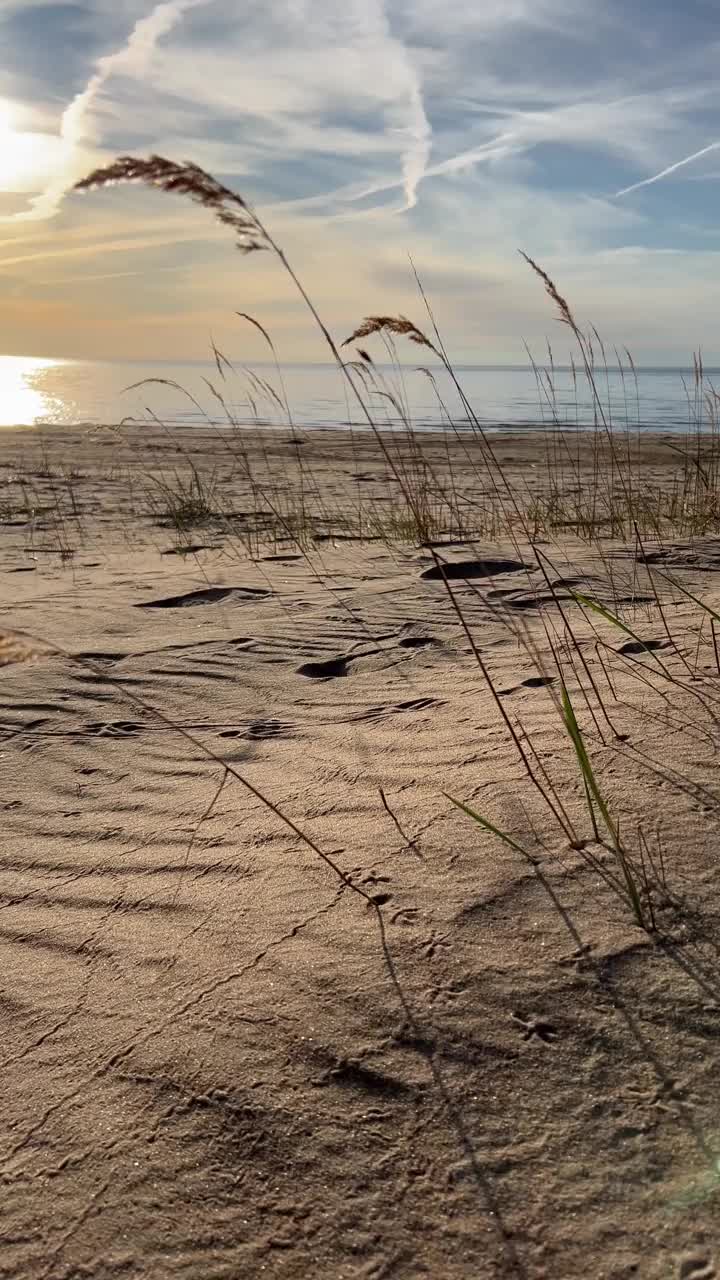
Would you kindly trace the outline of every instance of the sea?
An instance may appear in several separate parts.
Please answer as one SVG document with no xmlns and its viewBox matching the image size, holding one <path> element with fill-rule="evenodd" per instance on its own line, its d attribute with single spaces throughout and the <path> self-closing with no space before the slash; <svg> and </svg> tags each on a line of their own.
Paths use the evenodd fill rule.
<svg viewBox="0 0 720 1280">
<path fill-rule="evenodd" d="M 200 363 L 74 361 L 0 355 L 0 426 L 41 425 L 117 424 L 128 419 L 182 426 L 247 427 L 260 424 L 268 427 L 314 429 L 343 428 L 368 429 L 367 422 L 339 370 L 333 365 L 235 365 Z M 585 382 L 569 368 L 555 368 L 550 376 L 526 366 L 457 366 L 456 373 L 461 392 L 442 368 L 376 366 L 358 375 L 375 424 L 386 429 L 405 429 L 408 420 L 417 431 L 468 427 L 468 407 L 489 432 L 538 428 L 559 424 L 568 430 L 592 425 L 598 416 L 598 404 Z M 596 386 L 605 419 L 616 427 L 680 433 L 696 425 L 706 396 L 704 421 L 710 423 L 714 376 L 720 388 L 720 370 L 706 369 L 703 395 L 699 395 L 692 369 L 641 367 L 635 370 L 614 368 L 597 374 Z"/>
</svg>

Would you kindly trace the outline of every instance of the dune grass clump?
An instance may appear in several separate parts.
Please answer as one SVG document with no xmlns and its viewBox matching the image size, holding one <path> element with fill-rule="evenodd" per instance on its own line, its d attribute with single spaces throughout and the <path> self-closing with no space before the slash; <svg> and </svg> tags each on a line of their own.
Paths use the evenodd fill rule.
<svg viewBox="0 0 720 1280">
<path fill-rule="evenodd" d="M 174 528 L 181 535 L 209 524 L 220 512 L 222 508 L 219 498 L 218 486 L 213 477 L 205 478 L 197 468 L 192 468 L 188 476 L 178 472 L 171 478 L 153 477 L 148 493 L 149 504 L 158 519 Z"/>
<path fill-rule="evenodd" d="M 571 376 L 589 390 L 594 419 L 589 430 L 569 429 L 558 413 L 553 352 L 546 367 L 534 366 L 546 430 L 538 436 L 538 475 L 512 481 L 500 459 L 496 442 L 466 395 L 419 277 L 415 276 L 429 331 L 404 315 L 378 314 L 365 318 L 341 345 L 335 341 L 285 254 L 248 201 L 193 164 L 177 164 L 157 155 L 144 160 L 126 156 L 88 175 L 75 188 L 84 192 L 131 180 L 199 203 L 231 231 L 240 252 L 269 251 L 293 282 L 334 361 L 366 429 L 372 432 L 386 468 L 387 500 L 359 498 L 352 510 L 334 511 L 321 490 L 319 477 L 305 467 L 298 447 L 291 489 L 279 487 L 269 452 L 264 470 L 250 462 L 241 427 L 230 410 L 224 390 L 208 382 L 210 393 L 224 408 L 230 432 L 223 441 L 250 504 L 245 532 L 240 532 L 212 477 L 203 480 L 191 462 L 188 475 L 155 482 L 165 514 L 180 534 L 201 523 L 224 521 L 227 535 L 237 536 L 246 553 L 256 554 L 262 541 L 293 543 L 310 562 L 320 542 L 333 537 L 378 537 L 390 543 L 405 542 L 430 552 L 453 610 L 531 788 L 568 846 L 578 851 L 627 906 L 637 926 L 654 933 L 658 923 L 652 891 L 657 865 L 641 822 L 633 854 L 592 761 L 593 743 L 618 752 L 629 735 L 618 731 L 608 709 L 617 699 L 607 660 L 618 652 L 598 633 L 592 659 L 569 617 L 569 603 L 636 638 L 636 632 L 619 614 L 577 592 L 563 598 L 553 583 L 547 546 L 571 535 L 593 546 L 606 569 L 612 596 L 616 595 L 616 571 L 605 549 L 610 539 L 629 539 L 642 559 L 647 539 L 656 547 L 667 537 L 694 537 L 720 531 L 720 398 L 706 381 L 700 357 L 694 360 L 694 385 L 688 392 L 689 425 L 685 439 L 666 443 L 676 465 L 671 485 L 660 487 L 642 473 L 638 375 L 629 353 L 615 355 L 627 408 L 620 426 L 615 422 L 609 390 L 609 359 L 597 330 L 584 331 L 557 285 L 530 255 L 521 255 L 543 286 L 576 347 Z M 592 836 L 578 834 L 578 815 L 571 816 L 536 746 L 505 707 L 457 591 L 443 571 L 439 545 L 482 539 L 510 542 L 520 557 L 542 570 L 550 604 L 540 615 L 563 691 L 556 703 L 559 739 L 570 750 L 581 779 Z M 401 369 L 395 344 L 405 341 L 427 353 L 450 381 L 462 409 L 457 419 L 444 406 L 433 368 L 419 370 L 434 386 L 447 438 L 454 437 L 467 465 L 460 471 L 448 448 L 446 465 L 431 461 L 399 387 L 376 362 L 367 346 L 381 341 L 394 369 Z M 252 317 L 240 314 L 264 336 L 275 362 L 278 386 L 246 369 L 248 403 L 263 396 L 280 411 L 297 441 L 276 350 L 266 329 Z M 672 671 L 640 641 L 639 680 L 654 689 L 658 673 L 676 696 L 688 692 L 682 672 Z M 446 797 L 489 832 L 532 860 L 523 843 L 463 800 Z M 695 652 L 693 697 L 711 721 L 716 695 L 698 675 L 701 635 Z M 535 659 L 534 641 L 497 606 L 517 641 Z M 229 361 L 215 349 L 216 366 L 222 383 L 233 369 Z M 691 671 L 687 647 L 671 642 L 684 671 Z M 396 430 L 385 430 L 382 410 L 393 413 Z M 651 595 L 670 634 L 655 585 Z M 634 392 L 638 421 L 630 422 Z"/>
</svg>

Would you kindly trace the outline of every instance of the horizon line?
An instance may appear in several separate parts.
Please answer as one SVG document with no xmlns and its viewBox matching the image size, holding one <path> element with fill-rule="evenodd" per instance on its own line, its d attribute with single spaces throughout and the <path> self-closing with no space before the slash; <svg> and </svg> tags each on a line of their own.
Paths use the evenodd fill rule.
<svg viewBox="0 0 720 1280">
<path fill-rule="evenodd" d="M 60 365 L 84 364 L 95 365 L 167 365 L 187 367 L 217 367 L 214 359 L 173 359 L 169 357 L 114 357 L 64 356 L 0 352 L 0 360 L 35 361 Z M 523 363 L 498 361 L 494 362 L 478 362 L 460 360 L 451 362 L 454 369 L 496 371 L 530 371 L 551 367 L 548 361 L 540 361 Z M 695 363 L 636 363 L 608 365 L 608 372 L 622 373 L 663 371 L 694 373 Z M 284 360 L 280 366 L 286 369 L 338 369 L 333 361 Z M 372 367 L 384 370 L 391 370 L 398 367 L 408 371 L 419 370 L 416 361 L 394 363 L 379 360 L 372 362 Z M 253 360 L 247 367 L 276 368 L 275 362 L 267 360 Z M 556 371 L 573 373 L 573 365 L 554 362 L 552 368 Z M 720 374 L 720 364 L 702 364 L 703 372 Z M 443 372 L 444 367 L 442 363 L 427 364 L 423 367 Z M 574 368 L 577 376 L 583 376 L 584 372 L 577 364 Z M 604 373 L 606 367 L 598 365 L 597 369 Z"/>
</svg>

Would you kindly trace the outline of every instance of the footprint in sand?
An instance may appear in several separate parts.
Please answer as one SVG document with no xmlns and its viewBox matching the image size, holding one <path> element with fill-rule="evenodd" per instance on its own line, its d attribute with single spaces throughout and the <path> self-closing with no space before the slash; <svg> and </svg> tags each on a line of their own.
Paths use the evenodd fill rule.
<svg viewBox="0 0 720 1280">
<path fill-rule="evenodd" d="M 315 662 L 308 662 L 303 664 L 297 669 L 297 673 L 311 679 L 330 679 L 348 676 L 348 659 L 343 657 L 337 657 L 331 659 Z"/>
<path fill-rule="evenodd" d="M 441 581 L 445 579 L 470 579 L 492 577 L 507 573 L 523 571 L 531 567 L 519 561 L 500 559 L 472 559 L 452 562 L 440 565 L 434 565 L 422 572 L 420 576 L 422 580 L 433 581 Z"/>
<path fill-rule="evenodd" d="M 415 636 L 408 636 L 403 638 L 398 641 L 398 647 L 408 649 L 417 649 L 436 645 L 440 642 L 431 636 L 417 635 Z"/>
<path fill-rule="evenodd" d="M 518 685 L 505 689 L 499 691 L 499 696 L 504 697 L 508 696 L 522 688 L 535 689 L 550 686 L 556 678 L 552 676 L 534 676 L 522 681 Z"/>
<path fill-rule="evenodd" d="M 182 557 L 195 554 L 205 550 L 218 550 L 217 544 L 210 544 L 196 543 L 194 544 L 189 544 L 172 547 L 162 551 L 160 555 L 167 556 L 178 556 Z"/>
<path fill-rule="evenodd" d="M 647 651 L 653 651 L 667 647 L 667 643 L 660 640 L 653 639 L 649 639 L 645 641 L 629 641 L 620 646 L 618 652 L 625 655 L 641 655 Z"/>
<path fill-rule="evenodd" d="M 211 587 L 174 596 L 137 603 L 135 608 L 148 609 L 154 608 L 161 609 L 170 609 L 200 606 L 221 601 L 230 598 L 235 601 L 256 600 L 268 596 L 272 593 L 265 589 L 244 587 Z"/>
<path fill-rule="evenodd" d="M 695 1254 L 688 1254 L 679 1260 L 677 1271 L 678 1280 L 715 1280 L 717 1273 L 713 1262 L 707 1255 Z"/>
</svg>

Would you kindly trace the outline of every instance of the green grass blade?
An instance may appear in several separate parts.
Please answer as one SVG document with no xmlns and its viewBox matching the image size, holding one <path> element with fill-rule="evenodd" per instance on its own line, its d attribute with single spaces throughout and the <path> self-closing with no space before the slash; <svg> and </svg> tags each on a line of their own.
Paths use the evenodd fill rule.
<svg viewBox="0 0 720 1280">
<path fill-rule="evenodd" d="M 648 648 L 645 642 L 635 631 L 609 610 L 598 602 L 578 592 L 569 591 L 569 593 L 576 601 L 599 615 L 630 637 L 637 643 L 660 668 L 667 677 L 671 678 L 670 673 L 654 651 Z"/>
<path fill-rule="evenodd" d="M 515 851 L 521 854 L 525 859 L 534 864 L 536 860 L 511 836 L 497 827 L 491 822 L 465 803 L 455 798 L 447 793 L 443 793 L 446 799 L 486 830 L 497 837 Z"/>
<path fill-rule="evenodd" d="M 568 691 L 563 681 L 562 690 L 562 703 L 565 726 L 573 744 L 586 788 L 586 794 L 594 800 L 611 838 L 614 850 L 623 874 L 629 901 L 638 923 L 644 927 L 644 914 L 636 882 L 626 854 L 620 842 L 619 827 L 614 823 L 594 773 Z"/>
<path fill-rule="evenodd" d="M 616 844 L 617 838 L 616 831 L 593 771 L 587 752 L 582 735 L 567 688 L 563 682 L 562 691 L 562 699 L 563 717 L 566 729 L 571 739 L 586 786 L 587 790 L 596 804 L 610 835 Z"/>
</svg>

